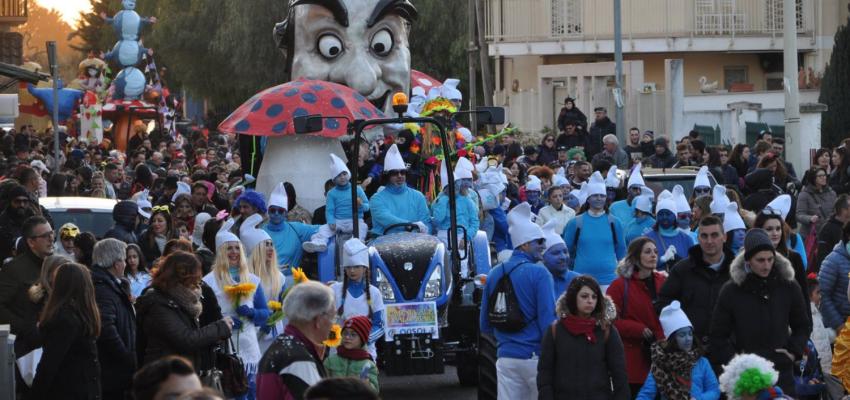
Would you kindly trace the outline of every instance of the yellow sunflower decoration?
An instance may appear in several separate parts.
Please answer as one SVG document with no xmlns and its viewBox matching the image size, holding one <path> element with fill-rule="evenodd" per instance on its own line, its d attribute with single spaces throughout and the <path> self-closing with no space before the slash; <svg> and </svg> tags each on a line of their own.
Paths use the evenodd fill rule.
<svg viewBox="0 0 850 400">
<path fill-rule="evenodd" d="M 341 330 L 341 326 L 338 324 L 333 324 L 329 333 L 327 340 L 323 341 L 324 345 L 335 348 L 341 344 L 342 337 Z"/>
</svg>

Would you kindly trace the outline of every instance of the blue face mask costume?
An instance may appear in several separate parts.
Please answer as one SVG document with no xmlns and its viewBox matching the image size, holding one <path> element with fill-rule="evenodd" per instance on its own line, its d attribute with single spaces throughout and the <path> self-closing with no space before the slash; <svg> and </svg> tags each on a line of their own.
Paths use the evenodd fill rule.
<svg viewBox="0 0 850 400">
<path fill-rule="evenodd" d="M 673 229 L 676 225 L 676 216 L 670 211 L 665 209 L 658 211 L 656 218 L 658 225 L 661 229 L 668 230 Z"/>
<path fill-rule="evenodd" d="M 685 327 L 678 330 L 674 333 L 673 337 L 679 349 L 686 352 L 691 350 L 693 346 L 693 342 L 694 338 L 693 333 L 693 328 L 689 327 Z"/>
<path fill-rule="evenodd" d="M 733 253 L 737 254 L 739 250 L 743 247 L 745 235 L 746 233 L 745 229 L 736 229 L 728 233 L 730 240 L 730 247 Z"/>
<path fill-rule="evenodd" d="M 685 213 L 679 213 L 677 217 L 677 223 L 679 228 L 689 230 L 690 228 L 692 214 L 689 212 Z"/>
<path fill-rule="evenodd" d="M 272 210 L 269 210 L 269 220 L 272 224 L 277 225 L 278 225 L 282 223 L 286 220 L 287 215 L 287 211 L 284 209 L 278 209 L 282 212 L 276 213 L 278 212 L 272 212 Z"/>
<path fill-rule="evenodd" d="M 560 243 L 553 246 L 543 254 L 543 262 L 547 269 L 554 274 L 560 275 L 567 271 L 569 263 L 569 253 L 565 244 L 560 244 Z"/>
<path fill-rule="evenodd" d="M 587 201 L 591 209 L 599 210 L 604 208 L 607 200 L 607 195 L 596 194 L 588 197 Z"/>
<path fill-rule="evenodd" d="M 568 195 L 565 200 L 565 204 L 570 208 L 574 210 L 576 210 L 580 207 L 580 203 L 578 198 L 573 195 Z"/>
<path fill-rule="evenodd" d="M 616 189 L 610 187 L 606 187 L 606 194 L 607 198 L 606 199 L 608 203 L 612 203 L 616 198 L 617 193 Z"/>
<path fill-rule="evenodd" d="M 530 204 L 534 204 L 538 202 L 540 198 L 540 192 L 538 191 L 526 191 L 526 194 L 527 200 Z"/>
<path fill-rule="evenodd" d="M 545 243 L 543 239 L 539 239 L 528 243 L 529 247 L 528 251 L 526 252 L 534 261 L 538 261 L 542 260 L 542 254 L 545 247 Z"/>
</svg>

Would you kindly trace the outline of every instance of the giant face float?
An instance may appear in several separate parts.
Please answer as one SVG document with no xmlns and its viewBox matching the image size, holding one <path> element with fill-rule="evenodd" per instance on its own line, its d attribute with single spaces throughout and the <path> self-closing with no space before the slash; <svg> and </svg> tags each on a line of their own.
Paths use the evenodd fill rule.
<svg viewBox="0 0 850 400">
<path fill-rule="evenodd" d="M 408 0 L 290 0 L 288 18 L 275 26 L 274 37 L 286 60 L 286 67 L 291 79 L 306 78 L 340 83 L 354 89 L 390 116 L 391 110 L 391 95 L 396 92 L 409 92 L 410 78 L 409 24 L 417 15 L 416 10 Z M 324 204 L 323 182 L 330 178 L 326 167 L 310 168 L 319 159 L 325 160 L 331 152 L 345 159 L 339 139 L 314 136 L 269 137 L 263 161 L 258 174 L 257 190 L 269 194 L 278 182 L 289 181 L 297 188 L 299 204 L 311 210 Z"/>
</svg>

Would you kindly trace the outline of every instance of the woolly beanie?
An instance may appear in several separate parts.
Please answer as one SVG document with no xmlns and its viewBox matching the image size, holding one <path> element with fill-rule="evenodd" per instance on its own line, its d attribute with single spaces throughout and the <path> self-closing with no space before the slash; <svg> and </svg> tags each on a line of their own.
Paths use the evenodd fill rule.
<svg viewBox="0 0 850 400">
<path fill-rule="evenodd" d="M 369 335 L 371 331 L 372 327 L 372 323 L 367 317 L 363 316 L 355 316 L 348 319 L 344 321 L 343 329 L 349 328 L 355 331 L 361 340 L 362 343 L 364 344 L 368 343 Z"/>
<path fill-rule="evenodd" d="M 747 232 L 744 240 L 745 260 L 749 260 L 756 254 L 761 251 L 769 250 L 775 252 L 775 249 L 766 231 L 759 228 L 754 228 Z"/>
</svg>

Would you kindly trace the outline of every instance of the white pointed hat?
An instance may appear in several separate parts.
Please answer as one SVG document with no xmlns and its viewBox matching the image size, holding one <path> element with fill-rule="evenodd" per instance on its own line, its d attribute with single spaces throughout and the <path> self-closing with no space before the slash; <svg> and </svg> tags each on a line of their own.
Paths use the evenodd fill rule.
<svg viewBox="0 0 850 400">
<path fill-rule="evenodd" d="M 133 196 L 137 198 L 133 201 L 135 201 L 137 205 L 139 214 L 146 219 L 150 219 L 152 213 L 152 209 L 153 205 L 149 199 L 149 191 L 150 190 L 146 189 L 142 191 Z"/>
<path fill-rule="evenodd" d="M 618 170 L 616 166 L 611 166 L 608 171 L 605 181 L 606 187 L 619 188 L 620 184 L 620 180 L 617 174 Z"/>
<path fill-rule="evenodd" d="M 177 184 L 177 188 L 175 192 L 172 196 L 171 201 L 172 203 L 175 202 L 177 197 L 181 194 L 191 194 L 191 186 L 187 183 L 182 181 L 178 181 Z"/>
<path fill-rule="evenodd" d="M 711 187 L 711 185 L 708 176 L 708 166 L 703 165 L 698 171 L 694 183 L 694 187 Z"/>
<path fill-rule="evenodd" d="M 556 175 L 553 175 L 553 187 L 558 187 L 569 184 L 569 181 L 563 176 L 558 174 L 554 174 Z"/>
<path fill-rule="evenodd" d="M 239 238 L 229 230 L 234 226 L 235 222 L 234 218 L 229 218 L 220 228 L 215 237 L 215 243 L 217 252 L 221 247 L 221 246 L 227 243 L 234 242 L 240 242 Z"/>
<path fill-rule="evenodd" d="M 342 251 L 342 267 L 348 267 L 369 266 L 369 251 L 367 246 L 357 238 L 352 238 L 344 243 Z"/>
<path fill-rule="evenodd" d="M 570 193 L 575 195 L 579 201 L 579 205 L 582 206 L 585 204 L 588 196 L 588 183 L 584 181 L 581 185 L 580 189 L 574 190 Z"/>
<path fill-rule="evenodd" d="M 641 173 L 642 165 L 641 163 L 637 163 L 632 169 L 632 171 L 630 175 L 627 183 L 627 187 L 630 188 L 634 186 L 645 186 L 645 182 L 643 178 Z"/>
<path fill-rule="evenodd" d="M 384 165 L 384 171 L 386 172 L 396 170 L 406 170 L 407 168 L 405 163 L 396 144 L 393 144 L 388 150 L 385 156 Z"/>
<path fill-rule="evenodd" d="M 529 175 L 528 180 L 526 184 L 526 191 L 541 191 L 542 189 L 542 184 L 540 180 L 537 176 L 533 175 Z"/>
<path fill-rule="evenodd" d="M 693 326 L 685 313 L 682 309 L 679 301 L 675 300 L 662 309 L 659 315 L 659 320 L 662 326 L 665 338 L 669 339 L 674 333 L 680 329 Z"/>
<path fill-rule="evenodd" d="M 194 224 L 192 236 L 192 241 L 198 248 L 204 247 L 203 240 L 203 230 L 204 226 L 212 217 L 209 213 L 203 212 L 198 214 L 197 214 L 194 220 Z"/>
<path fill-rule="evenodd" d="M 658 195 L 656 207 L 656 215 L 662 210 L 667 210 L 674 214 L 677 214 L 676 205 L 673 194 L 669 191 L 665 189 Z"/>
<path fill-rule="evenodd" d="M 461 157 L 456 164 L 453 171 L 454 178 L 456 182 L 462 179 L 472 179 L 473 177 L 472 171 L 475 167 L 467 158 Z M 441 164 L 441 188 L 445 188 L 448 184 L 448 176 L 446 168 L 446 163 L 444 160 Z"/>
<path fill-rule="evenodd" d="M 274 189 L 269 196 L 268 207 L 272 207 L 273 206 L 282 208 L 288 210 L 288 198 L 283 184 L 281 181 Z"/>
<path fill-rule="evenodd" d="M 489 158 L 485 156 L 484 158 L 483 156 L 475 166 L 476 170 L 480 173 L 484 172 L 488 169 L 489 165 Z"/>
<path fill-rule="evenodd" d="M 240 227 L 240 239 L 242 242 L 247 257 L 250 257 L 256 247 L 266 240 L 271 240 L 271 236 L 264 230 L 256 228 L 263 220 L 262 214 L 254 213 L 243 221 Z"/>
<path fill-rule="evenodd" d="M 605 181 L 599 171 L 595 171 L 590 177 L 588 181 L 586 193 L 588 197 L 592 195 L 599 194 L 607 195 L 607 189 L 606 191 Z"/>
<path fill-rule="evenodd" d="M 635 209 L 651 214 L 653 205 L 652 197 L 647 195 L 640 195 L 634 198 L 634 205 Z"/>
<path fill-rule="evenodd" d="M 526 243 L 536 240 L 545 238 L 541 227 L 534 222 L 535 217 L 531 210 L 531 206 L 527 202 L 523 202 L 510 211 L 507 216 L 509 227 L 509 233 L 515 249 Z"/>
<path fill-rule="evenodd" d="M 462 94 L 457 88 L 461 80 L 453 78 L 450 78 L 445 81 L 440 89 L 440 96 L 450 100 L 462 101 Z"/>
<path fill-rule="evenodd" d="M 675 185 L 672 192 L 673 196 L 676 206 L 676 213 L 690 213 L 692 210 L 687 198 L 684 193 L 684 188 L 680 185 Z"/>
<path fill-rule="evenodd" d="M 726 188 L 722 185 L 717 184 L 712 190 L 712 200 L 710 204 L 710 209 L 713 214 L 723 214 L 726 212 L 726 208 L 730 201 L 726 193 Z"/>
<path fill-rule="evenodd" d="M 546 241 L 544 253 L 554 246 L 558 244 L 566 244 L 562 237 L 560 233 L 556 232 L 555 229 L 557 222 L 554 218 L 543 225 L 542 230 Z"/>
<path fill-rule="evenodd" d="M 792 202 L 791 196 L 786 194 L 778 196 L 772 201 L 765 206 L 765 210 L 772 210 L 781 213 L 782 219 L 785 220 L 789 213 L 791 208 Z"/>
<path fill-rule="evenodd" d="M 724 214 L 723 223 L 724 232 L 729 232 L 736 229 L 746 229 L 746 226 L 738 211 L 737 203 L 731 201 L 727 206 Z"/>
<path fill-rule="evenodd" d="M 330 165 L 331 175 L 331 179 L 335 178 L 344 172 L 348 173 L 350 176 L 350 172 L 344 161 L 334 154 L 332 152 L 330 155 L 331 161 Z"/>
</svg>

